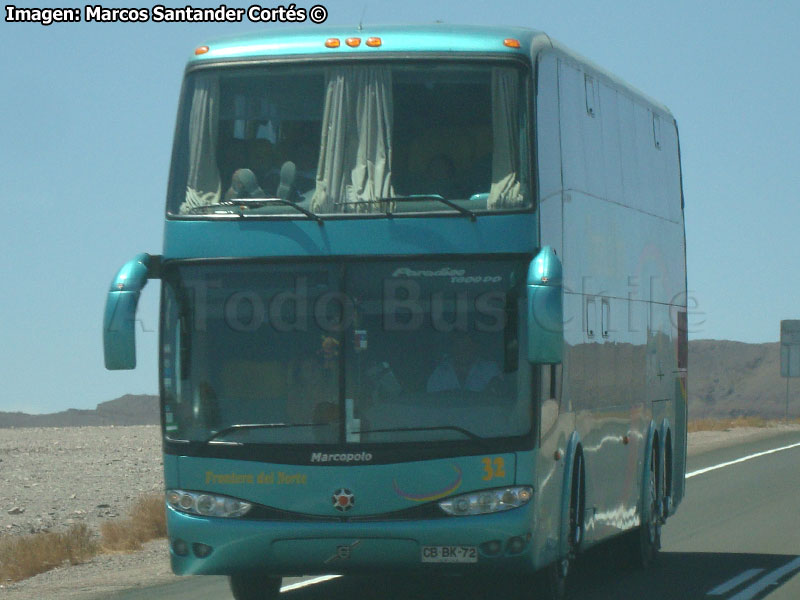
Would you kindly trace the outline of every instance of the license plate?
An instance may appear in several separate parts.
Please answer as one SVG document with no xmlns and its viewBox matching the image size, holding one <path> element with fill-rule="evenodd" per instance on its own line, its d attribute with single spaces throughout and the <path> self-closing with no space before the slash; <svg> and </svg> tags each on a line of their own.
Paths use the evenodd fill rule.
<svg viewBox="0 0 800 600">
<path fill-rule="evenodd" d="M 475 546 L 422 546 L 421 561 L 429 563 L 476 563 L 478 559 L 478 554 Z"/>
</svg>

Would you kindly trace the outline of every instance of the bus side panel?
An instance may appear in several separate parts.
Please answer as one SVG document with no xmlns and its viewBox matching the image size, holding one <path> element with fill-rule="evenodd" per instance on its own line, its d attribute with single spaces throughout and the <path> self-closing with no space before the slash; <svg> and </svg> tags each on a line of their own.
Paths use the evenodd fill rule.
<svg viewBox="0 0 800 600">
<path fill-rule="evenodd" d="M 564 386 L 576 415 L 577 429 L 583 443 L 586 474 L 586 545 L 591 544 L 630 526 L 629 520 L 636 518 L 637 464 L 632 445 L 623 444 L 623 438 L 638 439 L 638 435 L 630 436 L 632 425 L 631 409 L 618 392 L 619 348 L 607 331 L 613 308 L 620 312 L 619 302 L 610 302 L 626 296 L 613 293 L 622 263 L 617 259 L 621 249 L 617 221 L 609 212 L 610 206 L 603 199 L 618 185 L 619 175 L 607 167 L 604 155 L 604 134 L 599 80 L 573 62 L 562 60 L 559 65 L 560 110 L 563 188 L 565 290 L 572 298 L 568 301 L 570 322 L 568 341 L 569 365 Z"/>
<path fill-rule="evenodd" d="M 670 118 L 570 60 L 559 60 L 560 124 L 563 183 L 563 253 L 565 296 L 565 366 L 564 393 L 576 414 L 577 428 L 583 442 L 586 469 L 587 545 L 637 525 L 644 447 L 651 418 L 659 429 L 666 420 L 679 430 L 671 432 L 675 449 L 682 450 L 685 437 L 685 418 L 675 407 L 683 398 L 676 397 L 677 335 L 674 313 L 685 306 L 684 244 L 676 145 L 668 123 Z M 673 480 L 678 481 L 683 468 L 682 455 L 677 457 Z"/>
</svg>

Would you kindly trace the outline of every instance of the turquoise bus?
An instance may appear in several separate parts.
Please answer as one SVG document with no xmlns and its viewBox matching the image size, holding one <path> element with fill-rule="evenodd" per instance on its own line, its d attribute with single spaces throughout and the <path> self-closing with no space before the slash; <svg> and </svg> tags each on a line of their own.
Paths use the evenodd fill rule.
<svg viewBox="0 0 800 600">
<path fill-rule="evenodd" d="M 274 598 L 284 576 L 389 572 L 472 574 L 505 572 L 518 577 L 532 595 L 563 596 L 571 559 L 598 543 L 619 537 L 641 565 L 655 559 L 661 527 L 683 498 L 686 454 L 687 308 L 682 186 L 676 123 L 669 110 L 542 33 L 520 28 L 436 26 L 287 29 L 214 41 L 198 48 L 187 66 L 180 100 L 167 196 L 163 255 L 139 255 L 120 270 L 109 291 L 104 326 L 106 368 L 135 368 L 134 320 L 139 293 L 149 279 L 161 280 L 159 367 L 167 520 L 172 568 L 176 574 L 227 574 L 236 599 Z"/>
</svg>

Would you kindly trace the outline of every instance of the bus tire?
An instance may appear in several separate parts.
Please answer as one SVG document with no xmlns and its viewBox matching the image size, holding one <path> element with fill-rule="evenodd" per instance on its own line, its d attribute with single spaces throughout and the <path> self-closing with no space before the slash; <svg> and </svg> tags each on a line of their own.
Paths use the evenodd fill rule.
<svg viewBox="0 0 800 600">
<path fill-rule="evenodd" d="M 582 451 L 579 447 L 575 457 L 572 474 L 570 498 L 569 523 L 568 532 L 568 545 L 569 557 L 572 561 L 578 555 L 583 540 L 584 530 L 585 500 L 585 471 Z"/>
<path fill-rule="evenodd" d="M 662 524 L 665 523 L 672 510 L 672 504 L 673 484 L 672 480 L 673 474 L 673 458 L 671 431 L 667 430 L 664 447 L 664 455 L 662 474 Z"/>
<path fill-rule="evenodd" d="M 568 558 L 564 557 L 559 559 L 541 571 L 539 575 L 539 582 L 537 591 L 532 597 L 537 600 L 565 600 L 567 592 L 567 580 L 570 566 L 570 562 Z"/>
<path fill-rule="evenodd" d="M 578 555 L 583 538 L 584 528 L 585 500 L 585 474 L 582 451 L 578 448 L 575 455 L 572 471 L 570 490 L 570 502 L 568 515 L 567 542 L 568 551 L 567 555 L 561 557 L 540 572 L 540 580 L 539 587 L 542 591 L 541 595 L 534 596 L 548 600 L 562 600 L 567 597 L 568 577 L 572 561 Z"/>
<path fill-rule="evenodd" d="M 650 567 L 656 560 L 660 546 L 662 515 L 661 465 L 658 444 L 654 442 L 649 457 L 649 468 L 645 471 L 646 477 L 643 486 L 641 520 L 640 526 L 628 534 L 627 540 L 633 566 L 643 569 Z"/>
<path fill-rule="evenodd" d="M 279 597 L 282 580 L 280 577 L 247 574 L 249 575 L 231 575 L 229 578 L 231 591 L 235 600 L 275 600 Z"/>
</svg>

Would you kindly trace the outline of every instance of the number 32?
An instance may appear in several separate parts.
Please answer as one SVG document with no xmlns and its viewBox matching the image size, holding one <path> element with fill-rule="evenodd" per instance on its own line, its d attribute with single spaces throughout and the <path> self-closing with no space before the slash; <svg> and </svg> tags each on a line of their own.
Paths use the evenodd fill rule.
<svg viewBox="0 0 800 600">
<path fill-rule="evenodd" d="M 484 457 L 482 461 L 484 468 L 484 476 L 481 478 L 485 481 L 488 481 L 494 478 L 501 478 L 505 477 L 504 461 L 503 457 L 496 457 L 493 459 L 489 457 Z"/>
</svg>

